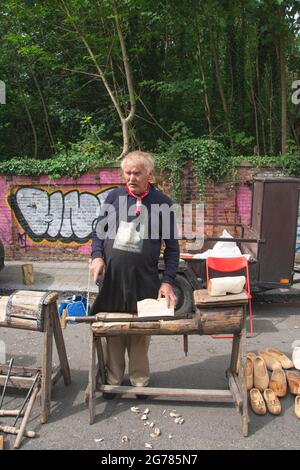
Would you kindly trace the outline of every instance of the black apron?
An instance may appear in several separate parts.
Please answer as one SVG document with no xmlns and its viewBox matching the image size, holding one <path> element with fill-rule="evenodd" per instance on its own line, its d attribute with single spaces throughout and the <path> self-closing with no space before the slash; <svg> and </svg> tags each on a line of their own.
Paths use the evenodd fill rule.
<svg viewBox="0 0 300 470">
<path fill-rule="evenodd" d="M 151 246 L 151 239 L 144 239 L 141 235 L 143 228 L 143 224 L 140 231 L 135 230 L 134 218 L 129 222 L 121 221 L 115 239 L 106 239 L 104 247 L 105 272 L 101 290 L 97 296 L 91 310 L 91 315 L 101 312 L 124 312 L 137 313 L 137 302 L 146 298 L 157 298 L 160 283 L 158 272 L 157 259 L 153 258 Z"/>
</svg>

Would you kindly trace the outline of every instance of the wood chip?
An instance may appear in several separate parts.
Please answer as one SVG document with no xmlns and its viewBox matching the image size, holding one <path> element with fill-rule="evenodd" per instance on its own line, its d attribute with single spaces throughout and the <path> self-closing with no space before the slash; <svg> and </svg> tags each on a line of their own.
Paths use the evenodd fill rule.
<svg viewBox="0 0 300 470">
<path fill-rule="evenodd" d="M 150 428 L 153 428 L 155 424 L 156 423 L 152 422 L 149 424 Z"/>
<path fill-rule="evenodd" d="M 145 444 L 145 448 L 148 449 L 153 449 L 153 448 L 152 444 L 146 443 Z"/>
<path fill-rule="evenodd" d="M 121 439 L 122 443 L 128 443 L 130 440 L 128 436 L 124 435 Z"/>
<path fill-rule="evenodd" d="M 161 434 L 161 432 L 159 428 L 154 428 L 153 433 L 150 434 L 150 437 L 155 438 L 160 436 Z"/>
<path fill-rule="evenodd" d="M 148 420 L 148 416 L 145 414 L 143 415 L 142 415 L 140 419 L 144 421 L 144 420 Z"/>
<path fill-rule="evenodd" d="M 175 420 L 174 420 L 176 424 L 183 424 L 184 423 L 184 419 L 181 417 L 177 417 L 179 418 L 175 418 Z"/>
<path fill-rule="evenodd" d="M 168 438 L 171 439 L 173 438 L 173 435 L 171 434 L 169 434 Z"/>
<path fill-rule="evenodd" d="M 150 409 L 148 408 L 146 408 L 143 413 L 143 414 L 147 414 L 146 415 L 150 413 Z"/>
<path fill-rule="evenodd" d="M 136 413 L 140 413 L 140 409 L 137 407 L 131 407 L 131 412 Z"/>
<path fill-rule="evenodd" d="M 104 441 L 104 438 L 100 438 L 98 439 L 94 439 L 95 442 L 100 442 Z"/>
<path fill-rule="evenodd" d="M 178 413 L 176 412 L 170 412 L 169 416 L 173 418 L 178 418 L 182 416 Z"/>
</svg>

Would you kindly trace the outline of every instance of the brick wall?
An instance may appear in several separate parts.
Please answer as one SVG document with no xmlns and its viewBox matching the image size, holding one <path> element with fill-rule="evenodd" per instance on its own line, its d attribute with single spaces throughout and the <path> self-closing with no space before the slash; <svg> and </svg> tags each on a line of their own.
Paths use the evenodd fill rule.
<svg viewBox="0 0 300 470">
<path fill-rule="evenodd" d="M 122 184 L 119 167 L 113 166 L 94 173 L 87 173 L 76 179 L 66 178 L 50 179 L 46 176 L 36 177 L 23 177 L 7 175 L 0 175 L 0 237 L 5 247 L 6 259 L 80 259 L 88 257 L 90 252 L 92 225 L 96 217 L 101 203 L 112 188 Z M 249 223 L 251 206 L 251 190 L 248 183 L 252 178 L 256 170 L 249 164 L 245 163 L 238 168 L 239 180 L 234 184 L 227 180 L 219 187 L 212 182 L 207 187 L 205 207 L 205 220 L 232 223 L 240 222 Z M 191 165 L 187 165 L 184 172 L 183 185 L 183 203 L 195 203 L 197 199 L 197 178 Z M 156 173 L 154 181 L 165 193 L 170 194 L 170 181 L 167 175 L 160 173 Z M 213 232 L 220 235 L 223 227 L 219 227 Z M 207 227 L 207 233 L 212 233 L 212 228 Z M 185 246 L 183 241 L 182 247 L 184 251 Z"/>
</svg>

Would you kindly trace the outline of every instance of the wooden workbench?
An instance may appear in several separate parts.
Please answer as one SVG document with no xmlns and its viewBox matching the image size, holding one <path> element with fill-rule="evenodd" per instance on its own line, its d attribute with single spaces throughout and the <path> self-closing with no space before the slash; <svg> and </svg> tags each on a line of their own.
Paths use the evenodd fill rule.
<svg viewBox="0 0 300 470">
<path fill-rule="evenodd" d="M 190 318 L 174 320 L 150 321 L 135 321 L 136 316 L 129 314 L 108 314 L 101 312 L 101 317 L 106 316 L 105 321 L 96 321 L 91 324 L 90 335 L 89 380 L 86 398 L 89 404 L 89 423 L 93 423 L 95 418 L 96 392 L 101 392 L 123 394 L 132 397 L 136 395 L 146 395 L 151 397 L 180 398 L 187 398 L 205 402 L 219 402 L 235 403 L 237 409 L 242 415 L 242 432 L 244 436 L 248 436 L 248 420 L 247 393 L 245 376 L 246 356 L 246 328 L 245 324 L 248 300 L 247 295 L 243 293 L 233 296 L 227 296 L 223 299 L 207 299 L 207 292 L 202 290 L 194 292 L 195 311 Z M 228 334 L 232 335 L 232 349 L 229 367 L 226 372 L 228 383 L 228 390 L 214 390 L 179 388 L 136 387 L 107 385 L 103 350 L 102 343 L 102 338 L 123 334 L 130 335 L 211 335 Z M 114 315 L 119 318 L 123 316 L 126 321 L 110 322 L 108 317 Z M 238 357 L 240 361 L 239 375 L 236 373 Z"/>
<path fill-rule="evenodd" d="M 58 294 L 54 292 L 24 291 L 15 291 L 11 296 L 0 296 L 0 327 L 12 328 L 29 330 L 43 333 L 43 348 L 41 362 L 41 366 L 37 368 L 32 368 L 17 366 L 13 366 L 11 371 L 12 375 L 9 380 L 8 386 L 14 388 L 30 388 L 37 370 L 41 373 L 41 386 L 40 393 L 41 401 L 40 422 L 45 424 L 50 413 L 51 393 L 52 386 L 63 376 L 65 385 L 69 385 L 71 381 L 70 372 L 67 356 L 56 304 Z M 53 339 L 54 337 L 60 364 L 55 368 L 52 367 L 53 346 Z M 4 364 L 0 364 L 0 385 L 4 384 L 8 370 L 8 366 Z"/>
</svg>

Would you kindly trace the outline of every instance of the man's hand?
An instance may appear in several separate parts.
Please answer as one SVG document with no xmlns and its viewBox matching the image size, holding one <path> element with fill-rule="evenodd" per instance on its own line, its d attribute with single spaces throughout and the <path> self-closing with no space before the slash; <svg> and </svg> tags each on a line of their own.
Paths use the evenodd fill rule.
<svg viewBox="0 0 300 470">
<path fill-rule="evenodd" d="M 162 283 L 158 293 L 158 299 L 164 297 L 168 300 L 167 301 L 168 308 L 172 307 L 175 308 L 177 302 L 177 298 L 172 287 L 169 283 Z"/>
<path fill-rule="evenodd" d="M 90 271 L 93 277 L 95 284 L 97 281 L 99 276 L 100 277 L 102 275 L 105 265 L 104 260 L 101 258 L 96 258 L 90 262 Z"/>
</svg>

